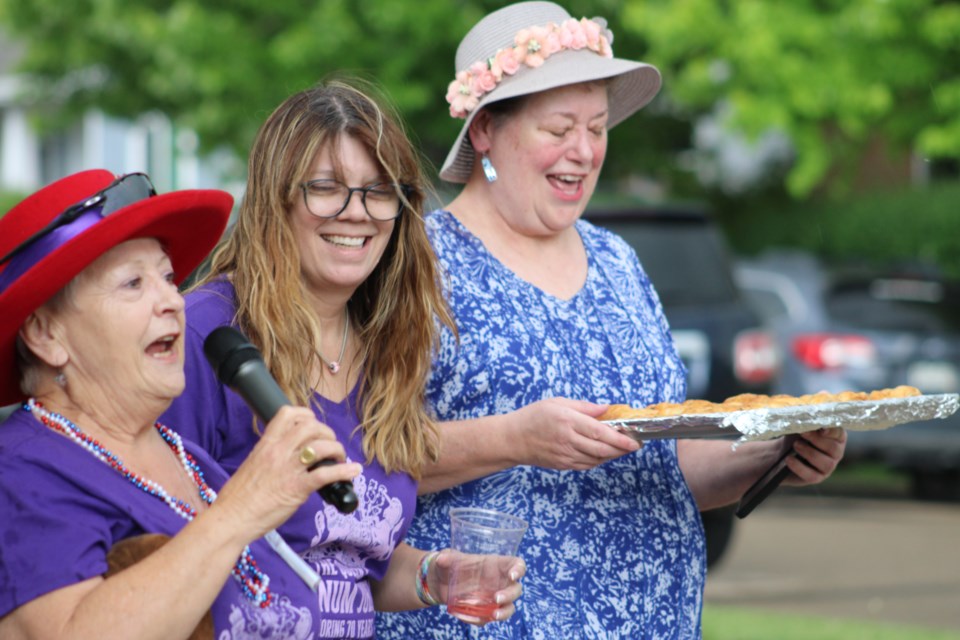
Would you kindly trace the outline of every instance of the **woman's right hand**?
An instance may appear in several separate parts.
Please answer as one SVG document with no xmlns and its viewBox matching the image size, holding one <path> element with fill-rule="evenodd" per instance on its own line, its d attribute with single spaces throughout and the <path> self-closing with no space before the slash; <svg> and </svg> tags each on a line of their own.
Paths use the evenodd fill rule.
<svg viewBox="0 0 960 640">
<path fill-rule="evenodd" d="M 419 495 L 441 491 L 515 466 L 527 465 L 560 470 L 586 470 L 639 449 L 640 443 L 597 420 L 609 406 L 563 398 L 552 398 L 539 401 L 509 413 L 441 423 L 441 455 L 439 460 L 426 466 L 418 488 Z"/>
<path fill-rule="evenodd" d="M 522 446 L 518 448 L 519 463 L 560 470 L 585 470 L 640 449 L 640 443 L 596 420 L 608 406 L 564 398 L 551 398 L 532 403 L 508 415 L 512 424 L 511 433 L 518 433 Z"/>
<path fill-rule="evenodd" d="M 215 508 L 231 520 L 236 531 L 245 533 L 252 539 L 262 536 L 283 522 L 314 492 L 326 485 L 338 481 L 350 481 L 361 473 L 363 467 L 357 463 L 344 463 L 345 451 L 332 430 L 317 420 L 312 410 L 301 407 L 286 406 L 281 409 L 266 427 L 262 436 L 247 458 L 221 490 L 215 503 Z M 301 452 L 307 445 L 314 449 L 316 460 L 333 460 L 335 464 L 318 466 L 312 471 L 300 460 Z"/>
</svg>

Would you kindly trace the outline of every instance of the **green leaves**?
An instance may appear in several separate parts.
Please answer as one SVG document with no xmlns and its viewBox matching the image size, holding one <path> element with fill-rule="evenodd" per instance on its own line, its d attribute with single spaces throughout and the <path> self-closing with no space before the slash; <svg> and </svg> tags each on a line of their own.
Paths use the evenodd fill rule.
<svg viewBox="0 0 960 640">
<path fill-rule="evenodd" d="M 863 151 L 873 136 L 885 136 L 917 147 L 928 154 L 954 156 L 960 154 L 960 107 L 956 88 L 960 78 L 960 7 L 931 0 L 794 0 L 790 2 L 695 0 L 635 0 L 624 10 L 624 26 L 650 42 L 649 60 L 666 71 L 665 90 L 670 99 L 694 111 L 709 111 L 718 100 L 727 100 L 735 112 L 727 121 L 730 128 L 751 138 L 771 127 L 788 133 L 797 149 L 796 161 L 785 181 L 791 193 L 802 198 L 820 184 L 836 162 L 835 158 Z"/>
<path fill-rule="evenodd" d="M 654 105 L 620 127 L 612 138 L 606 177 L 683 171 L 665 167 L 689 142 L 690 123 L 722 102 L 730 110 L 726 126 L 752 140 L 773 128 L 790 136 L 798 154 L 784 181 L 796 198 L 809 196 L 839 165 L 857 157 L 877 136 L 931 157 L 960 157 L 960 5 L 930 0 L 571 0 L 564 3 L 574 15 L 606 16 L 615 35 L 615 55 L 652 62 L 664 73 L 664 89 Z M 430 160 L 440 164 L 461 123 L 448 117 L 443 95 L 454 74 L 455 46 L 478 19 L 507 0 L 317 0 L 313 2 L 278 0 L 0 0 L 0 22 L 27 47 L 21 70 L 33 80 L 27 98 L 46 122 L 56 122 L 95 106 L 115 115 L 133 117 L 156 109 L 197 132 L 204 150 L 227 146 L 244 158 L 257 126 L 287 96 L 341 70 L 373 77 L 385 86 Z"/>
</svg>

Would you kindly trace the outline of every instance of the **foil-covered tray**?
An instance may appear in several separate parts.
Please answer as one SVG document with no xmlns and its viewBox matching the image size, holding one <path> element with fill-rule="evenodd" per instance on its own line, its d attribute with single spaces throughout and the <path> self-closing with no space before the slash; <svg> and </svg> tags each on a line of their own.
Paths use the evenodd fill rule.
<svg viewBox="0 0 960 640">
<path fill-rule="evenodd" d="M 960 394 L 930 394 L 903 398 L 829 403 L 736 411 L 727 413 L 694 414 L 641 419 L 609 420 L 607 424 L 639 441 L 673 438 L 680 439 L 734 439 L 740 442 L 767 440 L 790 434 L 811 431 L 826 427 L 842 427 L 849 430 L 865 431 L 886 429 L 897 425 L 948 417 L 960 408 Z"/>
</svg>

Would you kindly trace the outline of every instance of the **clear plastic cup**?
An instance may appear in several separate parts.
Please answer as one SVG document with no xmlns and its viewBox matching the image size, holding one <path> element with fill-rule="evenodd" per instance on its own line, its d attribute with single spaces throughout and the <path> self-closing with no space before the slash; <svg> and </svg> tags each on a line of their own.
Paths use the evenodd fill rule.
<svg viewBox="0 0 960 640">
<path fill-rule="evenodd" d="M 447 607 L 448 612 L 459 617 L 479 622 L 494 621 L 493 614 L 499 606 L 495 600 L 495 593 L 509 584 L 508 572 L 517 554 L 522 537 L 528 526 L 527 522 L 518 517 L 493 510 L 477 508 L 458 508 L 450 510 L 451 530 L 451 548 L 465 555 L 457 555 L 452 568 Z"/>
</svg>

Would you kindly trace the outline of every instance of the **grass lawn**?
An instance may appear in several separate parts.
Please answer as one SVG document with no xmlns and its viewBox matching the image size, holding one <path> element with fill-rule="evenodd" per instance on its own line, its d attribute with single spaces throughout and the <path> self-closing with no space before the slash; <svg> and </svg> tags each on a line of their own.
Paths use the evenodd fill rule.
<svg viewBox="0 0 960 640">
<path fill-rule="evenodd" d="M 842 462 L 831 476 L 819 487 L 821 492 L 828 493 L 854 495 L 874 495 L 881 497 L 910 498 L 910 478 L 905 472 L 894 470 L 881 463 L 872 461 L 859 461 L 857 462 Z"/>
<path fill-rule="evenodd" d="M 703 616 L 703 640 L 960 640 L 960 631 L 946 631 L 868 622 L 828 619 L 748 610 L 723 606 L 705 605 Z"/>
<path fill-rule="evenodd" d="M 948 631 L 884 623 L 845 620 L 794 615 L 706 604 L 703 615 L 703 640 L 960 640 L 960 630 Z M 910 494 L 910 479 L 906 474 L 892 470 L 879 463 L 859 461 L 851 464 L 841 464 L 830 478 L 821 485 L 813 487 L 779 489 L 783 491 L 810 492 L 825 495 L 867 496 L 882 498 L 908 498 Z"/>
</svg>

